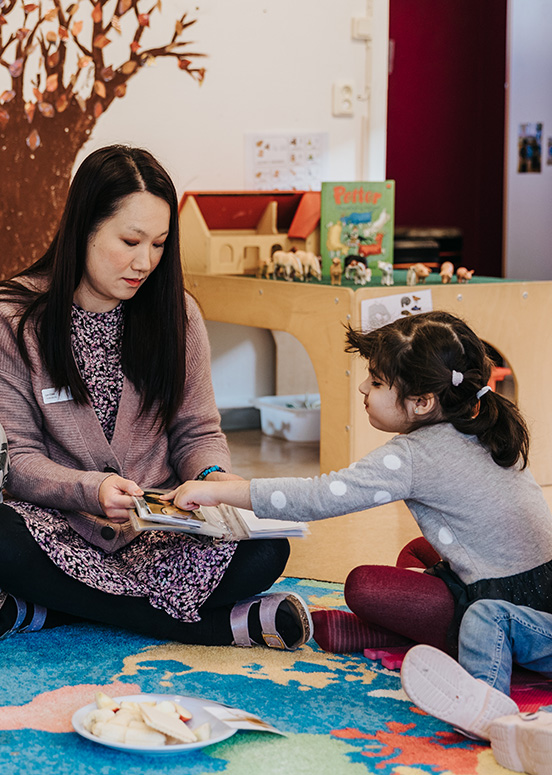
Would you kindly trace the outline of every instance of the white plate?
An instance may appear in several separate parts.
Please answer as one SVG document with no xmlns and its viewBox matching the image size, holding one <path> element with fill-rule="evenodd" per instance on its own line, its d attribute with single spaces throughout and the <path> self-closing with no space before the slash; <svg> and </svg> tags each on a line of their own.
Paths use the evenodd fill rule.
<svg viewBox="0 0 552 775">
<path fill-rule="evenodd" d="M 207 740 L 194 743 L 154 746 L 119 743 L 101 739 L 87 731 L 82 724 L 87 713 L 97 707 L 95 702 L 84 707 L 75 712 L 72 718 L 72 725 L 76 732 L 83 737 L 96 743 L 131 753 L 153 754 L 158 755 L 176 754 L 199 749 L 222 741 L 234 735 L 237 730 L 230 727 L 208 712 L 208 707 L 220 705 L 216 702 L 187 696 L 151 693 L 126 696 L 121 696 L 113 698 L 116 702 L 128 701 L 141 702 L 159 702 L 165 700 L 174 701 L 189 710 L 192 714 L 192 720 L 188 723 L 192 729 L 207 721 L 211 726 L 211 737 Z"/>
</svg>

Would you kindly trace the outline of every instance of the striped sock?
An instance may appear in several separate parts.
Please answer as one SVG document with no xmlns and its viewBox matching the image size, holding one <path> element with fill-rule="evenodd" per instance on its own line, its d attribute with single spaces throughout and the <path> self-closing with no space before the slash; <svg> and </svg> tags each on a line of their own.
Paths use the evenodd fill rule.
<svg viewBox="0 0 552 775">
<path fill-rule="evenodd" d="M 337 653 L 361 652 L 366 648 L 380 648 L 410 645 L 412 641 L 387 629 L 366 623 L 351 612 L 336 610 L 323 610 L 313 612 L 312 616 L 314 624 L 314 641 L 325 651 Z"/>
</svg>

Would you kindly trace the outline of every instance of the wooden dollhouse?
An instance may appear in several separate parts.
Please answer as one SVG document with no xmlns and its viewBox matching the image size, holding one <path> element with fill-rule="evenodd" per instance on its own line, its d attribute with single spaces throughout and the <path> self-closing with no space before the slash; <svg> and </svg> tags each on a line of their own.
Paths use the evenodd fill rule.
<svg viewBox="0 0 552 775">
<path fill-rule="evenodd" d="M 183 265 L 187 271 L 195 273 L 225 275 L 257 274 L 263 262 L 268 261 L 276 250 L 289 251 L 292 247 L 319 255 L 320 245 L 319 224 L 320 218 L 320 192 L 266 192 L 185 192 L 180 204 L 181 249 Z"/>
</svg>

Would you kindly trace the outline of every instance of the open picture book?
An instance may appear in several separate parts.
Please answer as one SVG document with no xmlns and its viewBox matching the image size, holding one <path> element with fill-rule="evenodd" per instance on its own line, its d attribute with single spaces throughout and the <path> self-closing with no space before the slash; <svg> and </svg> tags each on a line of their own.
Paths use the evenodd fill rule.
<svg viewBox="0 0 552 775">
<path fill-rule="evenodd" d="M 197 510 L 187 511 L 177 508 L 173 503 L 160 500 L 158 496 L 169 491 L 153 488 L 145 491 L 143 497 L 134 497 L 135 509 L 131 514 L 131 521 L 135 530 L 162 530 L 204 535 L 231 541 L 266 538 L 287 537 L 302 537 L 309 533 L 308 525 L 301 522 L 267 519 L 259 519 L 252 510 L 240 509 L 223 504 L 217 507 L 201 507 Z"/>
</svg>

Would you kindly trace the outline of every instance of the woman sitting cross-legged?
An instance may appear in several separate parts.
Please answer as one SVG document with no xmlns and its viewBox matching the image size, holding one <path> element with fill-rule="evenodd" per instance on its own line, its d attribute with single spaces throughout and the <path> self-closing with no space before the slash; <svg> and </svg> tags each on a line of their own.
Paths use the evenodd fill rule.
<svg viewBox="0 0 552 775">
<path fill-rule="evenodd" d="M 85 618 L 184 643 L 213 645 L 265 643 L 280 648 L 296 648 L 311 637 L 311 619 L 305 603 L 297 595 L 257 595 L 271 586 L 284 569 L 290 550 L 287 540 L 228 542 L 170 532 L 152 531 L 137 534 L 129 523 L 129 511 L 145 486 L 173 488 L 187 479 L 235 479 L 213 394 L 207 336 L 198 306 L 184 290 L 180 259 L 177 196 L 169 175 L 148 151 L 114 145 L 91 153 L 76 172 L 57 234 L 42 258 L 11 280 L 0 284 L 0 420 L 6 431 L 11 461 L 7 484 L 9 501 L 0 507 L 0 635 Z"/>
</svg>

